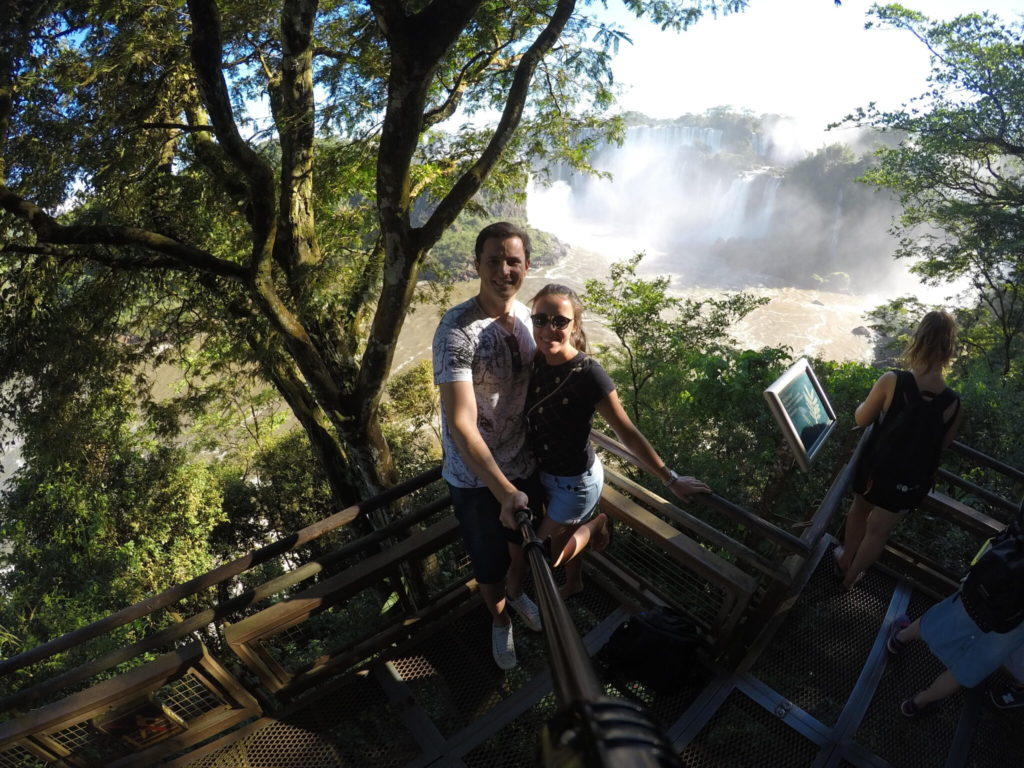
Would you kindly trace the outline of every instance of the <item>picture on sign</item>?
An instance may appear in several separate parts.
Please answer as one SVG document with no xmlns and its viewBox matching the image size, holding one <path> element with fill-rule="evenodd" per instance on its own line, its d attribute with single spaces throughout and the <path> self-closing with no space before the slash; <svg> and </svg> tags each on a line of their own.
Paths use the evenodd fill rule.
<svg viewBox="0 0 1024 768">
<path fill-rule="evenodd" d="M 776 421 L 787 440 L 801 469 L 808 471 L 813 460 L 834 428 L 837 422 L 834 410 L 807 360 L 802 358 L 795 363 L 764 391 L 764 396 Z"/>
</svg>

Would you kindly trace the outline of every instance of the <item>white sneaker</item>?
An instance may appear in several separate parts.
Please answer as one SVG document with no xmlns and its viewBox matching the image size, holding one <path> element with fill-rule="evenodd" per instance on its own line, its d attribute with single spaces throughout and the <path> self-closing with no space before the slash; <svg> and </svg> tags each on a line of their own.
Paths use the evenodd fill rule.
<svg viewBox="0 0 1024 768">
<path fill-rule="evenodd" d="M 517 659 L 514 645 L 512 623 L 505 627 L 492 626 L 492 655 L 498 667 L 504 670 L 509 670 L 517 666 Z"/>
<path fill-rule="evenodd" d="M 514 599 L 506 595 L 506 601 L 509 606 L 514 609 L 530 630 L 538 632 L 542 630 L 542 623 L 539 608 L 524 592 Z"/>
</svg>

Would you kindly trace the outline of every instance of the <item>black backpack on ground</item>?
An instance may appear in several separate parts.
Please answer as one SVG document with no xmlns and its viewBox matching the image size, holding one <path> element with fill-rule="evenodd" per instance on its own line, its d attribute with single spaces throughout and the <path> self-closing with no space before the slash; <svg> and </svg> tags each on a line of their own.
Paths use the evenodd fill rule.
<svg viewBox="0 0 1024 768">
<path fill-rule="evenodd" d="M 989 546 L 983 549 L 964 577 L 961 588 L 961 595 L 966 612 L 984 632 L 1006 633 L 1014 629 L 1024 621 L 1024 499 L 1015 516 L 1002 532 L 992 539 Z"/>
<path fill-rule="evenodd" d="M 957 411 L 948 421 L 943 418 L 947 408 L 955 402 L 959 403 L 958 396 L 948 387 L 928 400 L 923 397 L 911 371 L 896 370 L 897 380 L 893 401 L 884 420 L 876 425 L 857 472 L 874 486 L 888 489 L 886 495 L 898 504 L 897 509 L 906 509 L 917 505 L 931 489 L 939 464 L 944 436 Z"/>
<path fill-rule="evenodd" d="M 707 647 L 700 628 L 688 616 L 668 607 L 657 606 L 631 617 L 616 629 L 605 646 L 602 655 L 613 674 L 636 680 L 657 691 L 676 691 L 701 675 L 704 670 L 700 661 Z"/>
</svg>

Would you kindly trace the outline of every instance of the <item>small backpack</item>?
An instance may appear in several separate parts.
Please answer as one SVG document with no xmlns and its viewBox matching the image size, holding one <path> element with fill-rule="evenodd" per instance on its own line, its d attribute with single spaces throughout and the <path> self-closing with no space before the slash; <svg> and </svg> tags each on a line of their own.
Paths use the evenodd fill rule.
<svg viewBox="0 0 1024 768">
<path fill-rule="evenodd" d="M 915 507 L 931 489 L 939 464 L 943 440 L 950 423 L 942 417 L 948 407 L 955 402 L 959 411 L 959 397 L 948 387 L 930 400 L 923 398 L 911 371 L 895 371 L 897 378 L 894 400 L 885 419 L 876 425 L 859 469 L 872 485 L 890 489 L 889 497 L 898 500 L 897 510 Z M 894 406 L 897 398 L 902 398 L 903 406 L 897 410 Z"/>
<path fill-rule="evenodd" d="M 1015 516 L 1003 531 L 984 545 L 965 576 L 961 586 L 961 595 L 966 612 L 984 632 L 1006 633 L 1014 629 L 1024 621 L 1024 499 Z"/>
<path fill-rule="evenodd" d="M 614 631 L 603 651 L 603 656 L 613 673 L 636 680 L 657 691 L 676 691 L 703 673 L 700 659 L 707 647 L 701 632 L 689 617 L 669 607 L 657 606 L 629 618 Z"/>
</svg>

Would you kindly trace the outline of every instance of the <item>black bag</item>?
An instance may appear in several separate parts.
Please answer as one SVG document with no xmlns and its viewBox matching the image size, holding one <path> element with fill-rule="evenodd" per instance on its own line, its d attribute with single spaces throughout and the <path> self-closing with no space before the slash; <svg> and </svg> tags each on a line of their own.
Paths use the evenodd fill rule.
<svg viewBox="0 0 1024 768">
<path fill-rule="evenodd" d="M 950 422 L 943 419 L 946 409 L 959 397 L 948 387 L 929 401 L 923 398 L 911 371 L 895 371 L 897 378 L 894 400 L 885 419 L 875 426 L 870 441 L 858 466 L 858 474 L 873 488 L 885 489 L 884 494 L 897 511 L 914 507 L 931 491 L 939 464 L 943 441 Z M 898 397 L 903 407 L 895 407 Z"/>
<path fill-rule="evenodd" d="M 623 677 L 634 679 L 658 691 L 677 690 L 702 673 L 700 657 L 706 646 L 701 631 L 689 617 L 671 608 L 658 606 L 631 617 L 615 630 L 604 649 L 604 656 L 612 672 Z"/>
<path fill-rule="evenodd" d="M 1014 629 L 1024 621 L 1024 501 L 1023 499 L 1015 517 L 1000 534 L 987 542 L 973 562 L 962 583 L 961 594 L 965 610 L 983 632 L 1005 633 Z"/>
</svg>

